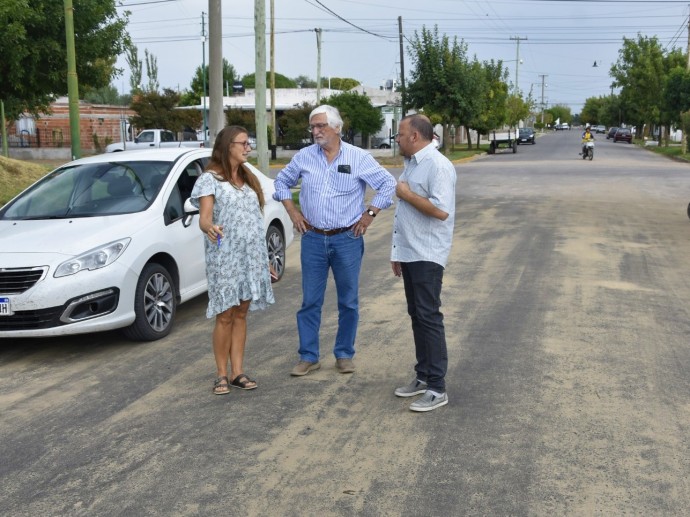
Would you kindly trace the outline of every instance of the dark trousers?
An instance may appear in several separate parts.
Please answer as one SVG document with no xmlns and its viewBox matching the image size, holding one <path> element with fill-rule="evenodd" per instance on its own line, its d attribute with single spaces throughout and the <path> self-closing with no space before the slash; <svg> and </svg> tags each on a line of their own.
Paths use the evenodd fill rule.
<svg viewBox="0 0 690 517">
<path fill-rule="evenodd" d="M 438 264 L 431 262 L 422 261 L 418 262 L 401 263 L 402 273 L 408 309 L 408 313 L 411 318 L 417 363 L 415 369 L 418 379 L 427 383 L 428 388 L 439 393 L 445 393 L 445 379 L 448 361 L 443 316 L 440 310 L 441 302 L 440 297 L 444 268 Z"/>
</svg>

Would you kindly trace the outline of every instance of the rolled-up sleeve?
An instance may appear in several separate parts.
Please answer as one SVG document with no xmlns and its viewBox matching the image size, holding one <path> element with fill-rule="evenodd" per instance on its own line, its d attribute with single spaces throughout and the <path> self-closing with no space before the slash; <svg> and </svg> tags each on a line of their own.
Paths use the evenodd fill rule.
<svg viewBox="0 0 690 517">
<path fill-rule="evenodd" d="M 272 197 L 277 201 L 283 201 L 292 197 L 291 189 L 297 185 L 301 173 L 301 169 L 297 154 L 278 174 L 274 181 L 275 191 Z"/>
<path fill-rule="evenodd" d="M 361 171 L 360 178 L 371 188 L 377 192 L 370 202 L 371 205 L 380 209 L 385 209 L 389 207 L 393 204 L 393 197 L 397 183 L 394 177 L 373 158 L 369 153 L 363 156 L 361 164 Z"/>
</svg>

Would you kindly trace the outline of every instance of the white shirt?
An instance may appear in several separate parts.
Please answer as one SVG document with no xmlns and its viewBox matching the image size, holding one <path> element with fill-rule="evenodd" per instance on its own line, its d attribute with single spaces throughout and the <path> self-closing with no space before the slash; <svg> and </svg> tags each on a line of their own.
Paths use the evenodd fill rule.
<svg viewBox="0 0 690 517">
<path fill-rule="evenodd" d="M 408 182 L 412 192 L 430 200 L 432 204 L 449 215 L 444 221 L 423 214 L 405 200 L 399 200 L 396 208 L 392 239 L 391 262 L 409 262 L 426 261 L 433 262 L 445 267 L 450 253 L 453 237 L 455 213 L 455 197 L 456 175 L 455 167 L 444 155 L 436 150 L 433 143 L 429 144 L 405 161 L 405 168 L 399 180 Z"/>
</svg>

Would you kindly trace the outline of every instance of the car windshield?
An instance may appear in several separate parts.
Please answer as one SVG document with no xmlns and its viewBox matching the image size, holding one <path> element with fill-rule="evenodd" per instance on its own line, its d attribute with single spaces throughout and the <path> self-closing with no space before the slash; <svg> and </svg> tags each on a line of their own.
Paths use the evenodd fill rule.
<svg viewBox="0 0 690 517">
<path fill-rule="evenodd" d="M 519 130 L 521 134 L 529 134 L 533 131 L 529 128 L 520 128 L 520 130 Z"/>
<path fill-rule="evenodd" d="M 0 210 L 0 219 L 11 220 L 52 219 L 101 216 L 139 212 L 144 210 L 153 202 L 172 166 L 172 162 L 141 161 L 131 162 L 121 162 L 114 161 L 105 163 L 91 163 L 61 167 L 50 173 L 14 200 Z"/>
</svg>

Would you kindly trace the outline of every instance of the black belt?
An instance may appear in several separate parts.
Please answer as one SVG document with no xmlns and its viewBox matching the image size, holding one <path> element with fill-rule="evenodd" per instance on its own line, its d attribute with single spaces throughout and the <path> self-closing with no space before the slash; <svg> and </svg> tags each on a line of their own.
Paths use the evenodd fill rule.
<svg viewBox="0 0 690 517">
<path fill-rule="evenodd" d="M 307 225 L 307 229 L 316 233 L 327 236 L 331 236 L 345 232 L 352 229 L 354 225 L 347 227 L 339 228 L 328 230 L 319 229 L 311 226 L 312 225 Z"/>
</svg>

